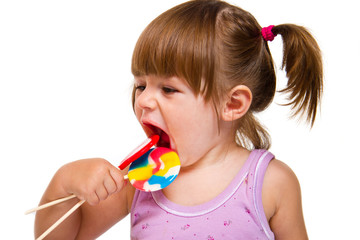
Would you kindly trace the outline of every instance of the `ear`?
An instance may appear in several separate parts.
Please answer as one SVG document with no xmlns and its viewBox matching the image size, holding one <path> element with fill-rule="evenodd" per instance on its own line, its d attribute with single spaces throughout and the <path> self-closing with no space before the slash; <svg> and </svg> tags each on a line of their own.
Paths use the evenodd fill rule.
<svg viewBox="0 0 360 240">
<path fill-rule="evenodd" d="M 250 89 L 246 86 L 244 85 L 238 85 L 233 88 L 230 91 L 227 99 L 225 99 L 222 112 L 221 114 L 221 118 L 225 121 L 233 121 L 239 119 L 246 114 L 246 113 L 250 107 L 252 100 L 252 93 Z"/>
</svg>

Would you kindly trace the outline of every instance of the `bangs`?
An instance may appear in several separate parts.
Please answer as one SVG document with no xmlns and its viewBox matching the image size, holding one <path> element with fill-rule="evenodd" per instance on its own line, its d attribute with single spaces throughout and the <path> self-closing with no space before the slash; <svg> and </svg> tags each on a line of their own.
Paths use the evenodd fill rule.
<svg viewBox="0 0 360 240">
<path fill-rule="evenodd" d="M 139 38 L 133 53 L 131 70 L 134 76 L 154 75 L 167 77 L 176 76 L 185 80 L 190 86 L 196 94 L 203 93 L 206 100 L 210 97 L 214 83 L 215 61 L 216 52 L 215 41 L 215 30 L 216 18 L 218 11 L 218 7 L 214 5 L 212 8 L 206 7 L 201 7 L 203 1 L 195 1 L 190 4 L 181 4 L 165 12 L 151 22 L 145 29 Z M 207 81 L 202 81 L 203 77 Z"/>
</svg>

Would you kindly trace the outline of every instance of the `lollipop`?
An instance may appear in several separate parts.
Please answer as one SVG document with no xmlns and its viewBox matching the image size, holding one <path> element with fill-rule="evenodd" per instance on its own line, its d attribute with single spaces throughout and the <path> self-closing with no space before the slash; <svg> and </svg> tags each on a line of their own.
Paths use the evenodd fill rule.
<svg viewBox="0 0 360 240">
<path fill-rule="evenodd" d="M 167 187 L 177 176 L 180 170 L 180 161 L 177 153 L 168 148 L 160 147 L 151 149 L 152 146 L 156 144 L 160 136 L 154 135 L 141 145 L 123 160 L 118 168 L 123 169 L 130 164 L 131 164 L 127 175 L 130 182 L 137 189 L 145 191 L 156 191 Z"/>
<path fill-rule="evenodd" d="M 132 163 L 129 169 L 128 173 L 128 177 L 131 184 L 136 188 L 140 190 L 147 191 L 157 191 L 166 187 L 171 183 L 172 183 L 177 176 L 180 170 L 180 161 L 178 156 L 175 152 L 167 148 L 159 147 L 150 150 L 138 159 Z"/>
</svg>

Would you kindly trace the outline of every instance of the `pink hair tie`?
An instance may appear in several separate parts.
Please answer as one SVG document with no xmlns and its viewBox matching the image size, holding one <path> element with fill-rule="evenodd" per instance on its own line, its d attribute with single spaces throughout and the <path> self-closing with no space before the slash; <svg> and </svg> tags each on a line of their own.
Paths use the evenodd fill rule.
<svg viewBox="0 0 360 240">
<path fill-rule="evenodd" d="M 274 33 L 273 35 L 272 29 L 274 26 L 275 25 L 270 25 L 270 26 L 262 28 L 261 32 L 264 39 L 264 40 L 269 41 L 273 41 L 273 39 L 274 39 L 276 35 Z"/>
</svg>

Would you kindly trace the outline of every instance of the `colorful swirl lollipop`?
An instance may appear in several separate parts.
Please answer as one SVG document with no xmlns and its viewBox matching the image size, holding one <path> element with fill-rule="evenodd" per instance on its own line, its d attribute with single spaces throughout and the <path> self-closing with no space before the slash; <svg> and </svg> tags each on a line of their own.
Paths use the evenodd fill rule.
<svg viewBox="0 0 360 240">
<path fill-rule="evenodd" d="M 157 191 L 166 187 L 175 180 L 180 170 L 180 161 L 177 153 L 167 148 L 160 147 L 151 149 L 131 164 L 128 173 L 128 178 L 131 184 L 136 188 L 140 190 L 147 191 Z"/>
<path fill-rule="evenodd" d="M 177 153 L 168 148 L 160 147 L 151 149 L 159 140 L 159 135 L 154 135 L 145 141 L 125 158 L 121 163 L 119 167 L 122 170 L 131 164 L 128 173 L 127 177 L 132 185 L 136 188 L 143 191 L 156 191 L 167 187 L 177 176 L 180 170 L 180 161 Z"/>
</svg>

